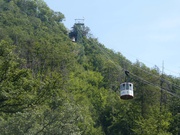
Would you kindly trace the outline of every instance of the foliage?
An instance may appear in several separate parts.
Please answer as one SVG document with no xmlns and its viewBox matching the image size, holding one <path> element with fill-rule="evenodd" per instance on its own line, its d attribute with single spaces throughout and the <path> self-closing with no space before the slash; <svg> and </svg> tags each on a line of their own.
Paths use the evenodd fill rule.
<svg viewBox="0 0 180 135">
<path fill-rule="evenodd" d="M 83 26 L 76 22 L 70 34 L 64 26 L 62 22 L 64 15 L 60 12 L 52 11 L 43 0 L 0 0 L 0 97 L 0 130 L 2 135 L 11 134 L 25 135 L 34 134 L 42 135 L 46 134 L 81 135 L 178 135 L 180 132 L 179 124 L 180 118 L 179 92 L 180 79 L 172 76 L 164 75 L 162 76 L 159 68 L 155 67 L 151 69 L 139 61 L 132 63 L 128 60 L 119 52 L 118 53 L 106 48 L 96 39 L 89 36 L 90 29 L 83 24 Z M 119 85 L 126 80 L 124 70 L 128 70 L 131 76 L 130 80 L 134 85 L 134 99 L 125 101 L 120 99 L 119 92 Z M 71 41 L 72 36 L 76 38 L 75 42 Z M 160 91 L 161 88 L 169 91 Z"/>
<path fill-rule="evenodd" d="M 0 78 L 1 76 L 0 85 L 1 89 L 0 98 L 0 112 L 13 113 L 18 111 L 22 111 L 25 108 L 32 104 L 32 101 L 34 97 L 34 93 L 36 89 L 36 85 L 33 80 L 31 76 L 29 71 L 27 69 L 23 69 L 17 68 L 20 66 L 21 62 L 21 61 L 13 52 L 12 47 L 14 46 L 10 46 L 7 42 L 3 41 L 1 41 L 0 46 Z"/>
</svg>

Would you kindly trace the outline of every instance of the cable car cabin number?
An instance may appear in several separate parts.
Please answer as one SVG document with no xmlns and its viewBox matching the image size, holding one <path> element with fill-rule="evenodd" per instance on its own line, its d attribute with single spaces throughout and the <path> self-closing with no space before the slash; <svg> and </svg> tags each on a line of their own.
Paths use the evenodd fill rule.
<svg viewBox="0 0 180 135">
<path fill-rule="evenodd" d="M 132 99 L 134 97 L 133 88 L 133 84 L 129 82 L 125 82 L 121 84 L 120 87 L 120 95 L 121 99 Z"/>
</svg>

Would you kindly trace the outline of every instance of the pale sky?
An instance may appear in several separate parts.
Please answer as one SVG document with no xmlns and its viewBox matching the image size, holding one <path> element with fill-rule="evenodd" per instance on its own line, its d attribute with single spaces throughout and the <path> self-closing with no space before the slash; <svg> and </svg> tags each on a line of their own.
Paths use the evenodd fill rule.
<svg viewBox="0 0 180 135">
<path fill-rule="evenodd" d="M 132 62 L 134 62 L 138 59 L 142 63 L 151 68 L 156 65 L 162 70 L 162 64 L 164 60 L 164 70 L 166 74 L 175 76 L 180 78 L 180 11 L 180 0 L 110 0 L 75 0 L 77 1 L 69 0 L 44 0 L 51 9 L 55 11 L 59 11 L 64 14 L 66 19 L 63 22 L 67 29 L 71 29 L 71 28 L 75 22 L 75 19 L 85 19 L 84 24 L 90 28 L 91 32 L 98 41 L 103 44 L 108 48 L 121 53 L 128 59 Z"/>
</svg>

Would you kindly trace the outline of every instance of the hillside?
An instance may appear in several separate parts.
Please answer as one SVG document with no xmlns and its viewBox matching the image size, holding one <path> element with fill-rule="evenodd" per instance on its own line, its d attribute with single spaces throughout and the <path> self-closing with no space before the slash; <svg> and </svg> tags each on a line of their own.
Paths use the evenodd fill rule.
<svg viewBox="0 0 180 135">
<path fill-rule="evenodd" d="M 90 30 L 87 26 L 74 24 L 72 31 L 68 32 L 63 23 L 64 16 L 61 12 L 56 12 L 50 9 L 43 0 L 0 0 L 0 97 L 0 134 L 5 135 L 13 134 L 22 135 L 26 134 L 41 135 L 51 134 L 64 135 L 161 135 L 180 135 L 180 78 L 178 78 L 161 73 L 157 67 L 149 68 L 138 60 L 135 64 L 128 60 L 119 52 L 115 52 L 107 48 L 96 39 L 88 35 Z M 128 100 L 124 100 L 120 99 L 119 85 L 125 81 L 126 77 L 124 73 L 125 69 L 130 72 L 130 80 L 134 85 L 134 99 Z M 74 42 L 71 40 L 75 38 Z"/>
</svg>

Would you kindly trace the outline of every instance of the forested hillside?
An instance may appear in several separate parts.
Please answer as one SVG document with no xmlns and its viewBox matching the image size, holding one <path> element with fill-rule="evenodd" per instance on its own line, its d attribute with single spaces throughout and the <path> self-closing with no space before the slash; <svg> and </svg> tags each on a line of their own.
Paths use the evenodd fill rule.
<svg viewBox="0 0 180 135">
<path fill-rule="evenodd" d="M 50 9 L 43 0 L 0 0 L 0 135 L 180 135 L 180 78 L 175 77 L 164 74 L 156 67 L 150 68 L 138 61 L 135 64 L 128 60 L 119 52 L 115 52 L 107 48 L 96 39 L 90 36 L 88 27 L 75 24 L 71 31 L 67 30 L 62 22 L 64 16 L 61 12 L 56 12 Z M 128 100 L 122 100 L 120 97 L 119 87 L 121 83 L 125 81 L 124 70 L 128 70 L 130 74 L 130 80 L 134 85 L 134 99 Z M 75 37 L 75 43 L 71 41 Z"/>
</svg>

